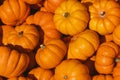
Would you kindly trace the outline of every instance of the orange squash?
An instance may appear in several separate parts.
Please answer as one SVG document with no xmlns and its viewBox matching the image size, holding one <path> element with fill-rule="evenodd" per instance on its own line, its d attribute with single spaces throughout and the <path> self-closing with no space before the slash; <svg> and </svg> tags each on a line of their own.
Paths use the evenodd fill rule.
<svg viewBox="0 0 120 80">
<path fill-rule="evenodd" d="M 1 46 L 0 47 L 0 76 L 2 76 L 8 78 L 9 78 L 21 75 L 27 68 L 29 63 L 29 56 L 25 53 L 21 53 L 14 49 L 10 49 L 9 47 Z"/>
<path fill-rule="evenodd" d="M 3 43 L 7 44 L 11 44 L 15 46 L 18 45 L 16 46 L 20 46 L 25 49 L 29 50 L 33 50 L 37 45 L 39 41 L 40 36 L 38 31 L 36 27 L 33 25 L 24 24 L 17 26 L 13 29 L 15 30 L 10 31 L 7 36 L 8 37 L 4 37 L 7 38 L 6 42 Z"/>
<path fill-rule="evenodd" d="M 112 42 L 105 42 L 101 44 L 98 49 L 96 53 L 95 62 L 95 67 L 98 73 L 103 74 L 112 74 L 113 69 L 115 65 L 115 62 L 114 61 L 116 57 L 118 54 L 118 45 Z"/>
<path fill-rule="evenodd" d="M 97 75 L 94 75 L 92 79 L 93 80 L 113 80 L 113 76 L 111 75 L 106 75 L 101 74 Z"/>
<path fill-rule="evenodd" d="M 87 66 L 83 64 L 78 60 L 72 59 L 74 60 L 66 59 L 68 60 L 63 60 L 55 69 L 54 79 L 57 80 L 91 80 L 91 78 L 89 74 L 89 71 Z"/>
<path fill-rule="evenodd" d="M 53 75 L 53 74 L 52 70 L 48 69 L 44 69 L 40 67 L 37 67 L 32 69 L 28 72 L 28 76 L 31 78 L 33 79 L 31 80 L 50 80 Z"/>
<path fill-rule="evenodd" d="M 19 76 L 10 78 L 6 79 L 8 80 L 34 80 L 28 77 L 22 76 Z"/>
<path fill-rule="evenodd" d="M 66 0 L 55 10 L 54 19 L 54 23 L 56 27 L 57 30 L 66 35 L 74 35 L 79 33 L 80 32 L 84 31 L 87 27 L 87 26 L 89 19 L 89 14 L 87 10 L 87 7 L 79 1 L 77 0 Z"/>
<path fill-rule="evenodd" d="M 61 38 L 61 33 L 60 32 L 56 30 L 53 20 L 53 14 L 49 12 L 41 11 L 36 12 L 34 15 L 30 15 L 26 20 L 27 25 L 28 24 L 32 24 L 39 25 L 42 30 L 43 30 L 44 34 L 44 43 L 45 43 L 51 39 L 56 38 Z"/>
<path fill-rule="evenodd" d="M 23 0 L 24 2 L 32 5 L 33 4 L 38 4 L 43 0 Z"/>
<path fill-rule="evenodd" d="M 67 50 L 67 48 L 64 42 L 60 39 L 51 39 L 50 41 L 43 45 L 40 45 L 40 47 L 37 51 L 36 56 L 36 60 L 37 64 L 43 68 L 48 69 L 54 68 L 62 61 L 66 54 Z"/>
<path fill-rule="evenodd" d="M 4 0 L 3 4 L 0 6 L 0 18 L 3 23 L 8 25 L 12 25 L 13 26 L 22 24 L 25 20 L 29 14 L 30 13 L 30 9 L 29 5 L 28 5 L 21 0 Z"/>
<path fill-rule="evenodd" d="M 100 43 L 98 34 L 94 31 L 92 30 L 87 29 L 87 30 L 84 31 L 78 34 L 73 36 L 71 39 L 70 43 L 69 44 L 67 57 L 69 58 L 67 59 L 75 59 L 86 60 L 91 56 L 94 54 L 98 47 Z"/>
<path fill-rule="evenodd" d="M 95 30 L 97 32 L 101 35 L 104 35 L 112 33 L 116 27 L 120 22 L 120 17 L 119 19 L 120 15 L 119 13 L 120 11 L 120 6 L 116 1 L 112 0 L 103 0 L 105 1 L 101 0 L 97 0 L 99 1 L 94 2 L 94 4 L 90 6 L 89 7 L 90 16 L 89 27 L 91 30 Z"/>
</svg>

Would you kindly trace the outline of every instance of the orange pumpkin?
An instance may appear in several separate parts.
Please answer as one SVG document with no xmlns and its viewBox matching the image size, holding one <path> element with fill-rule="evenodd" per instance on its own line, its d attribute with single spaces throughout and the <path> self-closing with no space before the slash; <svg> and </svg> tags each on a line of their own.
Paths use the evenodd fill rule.
<svg viewBox="0 0 120 80">
<path fill-rule="evenodd" d="M 33 50 L 37 45 L 39 41 L 40 35 L 39 37 L 39 33 L 36 27 L 32 25 L 24 24 L 17 26 L 13 29 L 15 30 L 10 31 L 6 38 L 7 38 L 6 42 L 3 43 L 7 44 L 11 44 L 15 46 L 16 45 L 21 46 L 21 47 L 29 50 Z"/>
<path fill-rule="evenodd" d="M 53 75 L 53 74 L 52 70 L 48 69 L 44 69 L 40 67 L 37 67 L 32 69 L 28 72 L 28 76 L 34 80 L 50 80 Z"/>
<path fill-rule="evenodd" d="M 38 64 L 39 65 L 43 68 L 48 69 L 55 68 L 63 59 L 66 54 L 67 48 L 65 44 L 62 40 L 58 39 L 51 39 L 50 41 L 43 45 L 40 45 L 40 47 L 37 51 L 36 56 L 36 61 Z"/>
<path fill-rule="evenodd" d="M 54 10 L 55 11 L 57 7 L 59 7 L 62 2 L 66 0 L 45 0 L 43 6 L 44 4 L 45 9 L 49 12 L 53 12 L 54 14 Z"/>
<path fill-rule="evenodd" d="M 43 0 L 23 0 L 24 2 L 32 5 L 33 4 L 37 4 L 41 2 Z"/>
<path fill-rule="evenodd" d="M 26 20 L 27 25 L 28 24 L 32 24 L 39 25 L 43 31 L 44 33 L 44 43 L 45 43 L 51 39 L 56 38 L 61 38 L 61 33 L 60 32 L 56 30 L 53 20 L 53 14 L 49 12 L 41 11 L 36 12 L 34 15 L 30 15 Z"/>
<path fill-rule="evenodd" d="M 3 4 L 0 6 L 0 17 L 3 23 L 9 25 L 15 26 L 16 25 L 22 24 L 25 20 L 29 14 L 30 13 L 30 9 L 29 5 L 28 5 L 21 0 L 4 0 Z"/>
<path fill-rule="evenodd" d="M 101 75 L 94 75 L 92 79 L 93 80 L 113 80 L 113 76 L 111 75 L 105 75 L 99 74 Z"/>
<path fill-rule="evenodd" d="M 112 36 L 113 34 L 113 41 L 120 46 L 120 32 L 119 34 L 120 29 L 120 25 L 118 25 L 113 32 Z"/>
<path fill-rule="evenodd" d="M 98 47 L 100 43 L 98 34 L 94 31 L 92 30 L 87 29 L 87 30 L 84 31 L 78 34 L 73 36 L 71 39 L 70 44 L 69 42 L 68 52 L 68 56 L 67 54 L 68 59 L 75 59 L 86 60 L 91 56 L 94 54 Z"/>
<path fill-rule="evenodd" d="M 120 17 L 119 19 L 120 15 L 119 13 L 120 11 L 120 6 L 116 1 L 112 0 L 103 0 L 105 1 L 101 0 L 97 0 L 99 1 L 94 2 L 94 4 L 90 6 L 89 7 L 90 16 L 89 27 L 91 30 L 95 30 L 97 32 L 101 35 L 104 35 L 112 33 L 116 27 L 120 22 Z"/>
<path fill-rule="evenodd" d="M 115 65 L 115 64 L 114 60 L 118 54 L 118 45 L 112 42 L 105 42 L 101 44 L 98 49 L 96 53 L 95 62 L 95 67 L 98 73 L 103 74 L 111 74 Z"/>
<path fill-rule="evenodd" d="M 28 77 L 22 76 L 21 76 L 18 76 L 10 78 L 6 79 L 8 80 L 34 80 Z"/>
<path fill-rule="evenodd" d="M 71 60 L 67 59 L 68 60 L 63 60 L 55 69 L 54 79 L 57 80 L 91 80 L 91 76 L 90 78 L 88 67 L 80 62 L 79 60 L 74 60 L 76 59 Z"/>
<path fill-rule="evenodd" d="M 54 19 L 54 23 L 56 27 L 57 30 L 66 35 L 74 35 L 79 33 L 80 32 L 81 32 L 87 28 L 87 25 L 89 20 L 89 16 L 86 6 L 79 1 L 75 0 L 66 0 L 55 10 Z"/>
<path fill-rule="evenodd" d="M 19 53 L 17 50 L 13 49 L 8 48 L 10 47 L 0 46 L 0 76 L 2 76 L 8 78 L 9 78 L 21 75 L 27 68 L 29 63 L 29 56 L 25 53 Z"/>
</svg>

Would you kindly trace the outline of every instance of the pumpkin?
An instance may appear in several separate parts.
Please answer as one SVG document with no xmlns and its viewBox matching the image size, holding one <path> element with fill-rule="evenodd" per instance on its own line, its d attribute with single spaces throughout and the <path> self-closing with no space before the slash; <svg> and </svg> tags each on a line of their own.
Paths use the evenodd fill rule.
<svg viewBox="0 0 120 80">
<path fill-rule="evenodd" d="M 105 41 L 113 41 L 113 34 L 111 33 L 112 34 L 104 35 L 105 39 Z"/>
<path fill-rule="evenodd" d="M 13 26 L 22 24 L 25 20 L 29 14 L 30 13 L 30 9 L 29 5 L 28 5 L 21 0 L 4 0 L 3 4 L 0 6 L 0 16 L 1 20 L 4 24 L 11 25 Z"/>
<path fill-rule="evenodd" d="M 9 78 L 6 80 L 33 80 L 31 78 L 23 76 L 17 76 L 15 77 Z"/>
<path fill-rule="evenodd" d="M 98 47 L 100 43 L 98 34 L 94 31 L 92 30 L 87 29 L 87 30 L 84 31 L 76 35 L 75 35 L 72 37 L 68 47 L 68 51 L 67 58 L 70 59 L 75 59 L 86 60 L 91 56 L 94 54 Z"/>
<path fill-rule="evenodd" d="M 31 78 L 33 79 L 31 80 L 50 80 L 53 75 L 53 74 L 52 70 L 48 69 L 44 69 L 40 67 L 37 67 L 32 69 L 28 72 L 28 76 Z"/>
<path fill-rule="evenodd" d="M 2 76 L 8 78 L 9 78 L 21 75 L 27 68 L 29 63 L 29 56 L 25 53 L 21 53 L 18 51 L 14 49 L 10 49 L 9 47 L 5 46 L 0 46 L 0 76 Z"/>
<path fill-rule="evenodd" d="M 49 69 L 54 68 L 62 61 L 66 54 L 67 50 L 66 44 L 60 39 L 51 39 L 50 41 L 45 44 L 41 44 L 39 49 L 37 50 L 36 54 L 35 58 L 36 56 L 36 61 L 38 65 L 45 69 Z"/>
<path fill-rule="evenodd" d="M 113 40 L 116 44 L 120 46 L 120 35 L 119 31 L 120 29 L 120 25 L 118 25 L 113 32 L 112 36 L 113 34 Z"/>
<path fill-rule="evenodd" d="M 87 26 L 89 19 L 89 14 L 87 10 L 87 7 L 79 1 L 75 0 L 64 0 L 66 1 L 62 2 L 62 4 L 58 7 L 57 8 L 55 11 L 54 18 L 54 23 L 56 27 L 57 30 L 66 35 L 74 35 L 85 30 L 87 27 Z"/>
<path fill-rule="evenodd" d="M 113 80 L 113 76 L 111 75 L 106 75 L 101 74 L 97 75 L 94 75 L 92 79 L 93 80 Z"/>
<path fill-rule="evenodd" d="M 89 27 L 90 29 L 95 31 L 99 33 L 100 35 L 104 35 L 112 33 L 116 27 L 120 22 L 120 17 L 119 19 L 120 15 L 119 13 L 120 11 L 120 6 L 116 1 L 112 0 L 103 0 L 105 1 L 101 0 L 97 0 L 99 1 L 94 2 L 94 4 L 90 6 L 89 7 L 90 16 Z"/>
<path fill-rule="evenodd" d="M 43 0 L 23 0 L 24 2 L 32 5 L 33 4 L 38 4 Z"/>
<path fill-rule="evenodd" d="M 26 49 L 29 50 L 33 50 L 37 45 L 39 41 L 40 35 L 39 37 L 39 33 L 37 29 L 34 25 L 23 24 L 21 25 L 17 26 L 14 28 L 15 29 L 10 32 L 9 33 L 7 37 L 4 38 L 8 38 L 7 39 L 5 43 L 7 44 L 11 44 L 15 46 L 16 45 L 21 46 L 21 47 Z"/>
<path fill-rule="evenodd" d="M 62 2 L 66 0 L 45 0 L 43 6 L 44 4 L 45 9 L 49 12 L 50 12 L 54 13 L 57 7 L 59 7 Z"/>
<path fill-rule="evenodd" d="M 115 65 L 114 59 L 115 61 L 117 54 L 118 56 L 118 45 L 112 42 L 105 42 L 101 44 L 98 49 L 96 53 L 95 62 L 95 69 L 96 69 L 98 73 L 103 74 L 112 74 L 113 69 Z"/>
<path fill-rule="evenodd" d="M 36 12 L 34 15 L 30 15 L 26 20 L 27 25 L 28 24 L 32 24 L 39 25 L 42 30 L 43 30 L 44 34 L 44 43 L 45 43 L 51 39 L 56 38 L 61 38 L 61 33 L 60 32 L 56 30 L 53 20 L 53 14 L 49 12 L 41 11 Z"/>
<path fill-rule="evenodd" d="M 63 60 L 55 69 L 54 79 L 57 80 L 91 80 L 91 76 L 90 78 L 88 67 L 80 62 L 80 61 L 75 59 L 71 60 L 73 59 L 69 60 L 71 59 L 65 59 L 67 60 Z"/>
</svg>

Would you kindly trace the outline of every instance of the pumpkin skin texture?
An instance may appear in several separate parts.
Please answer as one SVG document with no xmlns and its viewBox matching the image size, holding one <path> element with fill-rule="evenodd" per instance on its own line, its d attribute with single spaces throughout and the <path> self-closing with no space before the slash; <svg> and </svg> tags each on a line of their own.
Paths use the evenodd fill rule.
<svg viewBox="0 0 120 80">
<path fill-rule="evenodd" d="M 96 71 L 101 74 L 111 74 L 113 70 L 115 64 L 114 60 L 118 54 L 118 45 L 112 42 L 105 42 L 101 44 L 98 49 L 96 53 L 95 64 Z"/>
<path fill-rule="evenodd" d="M 53 74 L 52 70 L 48 69 L 44 69 L 40 67 L 38 67 L 31 69 L 28 73 L 29 78 L 30 77 L 34 77 L 35 79 L 36 80 L 50 80 L 53 75 Z M 34 79 L 33 78 L 33 80 L 34 80 Z"/>
<path fill-rule="evenodd" d="M 91 80 L 91 78 L 89 74 L 89 71 L 86 65 L 82 64 L 79 60 L 74 60 L 76 59 L 71 60 L 67 59 L 68 60 L 63 60 L 55 69 L 54 79 L 57 80 Z"/>
<path fill-rule="evenodd" d="M 113 34 L 113 40 L 116 44 L 120 46 L 120 35 L 119 31 L 120 29 L 120 25 L 118 25 L 113 32 L 112 36 Z"/>
<path fill-rule="evenodd" d="M 101 75 L 97 75 L 93 76 L 92 80 L 113 80 L 113 76 L 111 75 L 105 75 L 99 74 Z"/>
<path fill-rule="evenodd" d="M 8 47 L 2 46 L 0 46 L 0 52 L 1 50 L 0 57 L 0 75 L 4 77 L 9 78 L 21 75 L 27 68 L 29 63 L 29 56 L 28 55 L 24 53 L 20 53 L 16 50 L 13 49 L 13 50 Z"/>
<path fill-rule="evenodd" d="M 68 0 L 64 1 L 55 11 L 54 20 L 55 26 L 56 24 L 56 29 L 62 33 L 66 35 L 74 35 L 80 32 L 81 32 L 87 28 L 88 20 L 89 20 L 89 16 L 86 6 L 83 4 L 79 2 L 81 1 L 73 0 Z"/>
<path fill-rule="evenodd" d="M 22 76 L 16 76 L 18 77 L 13 77 L 6 80 L 33 80 L 31 78 Z"/>
<path fill-rule="evenodd" d="M 120 22 L 120 13 L 119 15 L 120 10 L 120 6 L 116 1 L 110 0 L 106 0 L 102 1 L 104 0 L 101 0 L 94 2 L 94 4 L 90 6 L 89 7 L 90 16 L 89 27 L 91 30 L 95 30 L 97 32 L 101 35 L 104 35 L 112 33 L 116 27 Z"/>
<path fill-rule="evenodd" d="M 26 49 L 29 50 L 33 50 L 37 45 L 39 41 L 40 35 L 39 37 L 39 33 L 36 27 L 32 25 L 24 24 L 17 26 L 13 29 L 15 30 L 10 32 L 8 37 L 7 38 L 7 44 L 11 44 L 15 46 L 16 45 L 21 46 L 21 47 Z"/>
<path fill-rule="evenodd" d="M 92 30 L 88 30 L 88 29 L 78 34 L 73 36 L 71 39 L 70 44 L 69 42 L 68 53 L 67 58 L 70 59 L 75 59 L 86 60 L 91 56 L 92 56 L 97 49 L 100 43 L 98 34 L 94 31 Z"/>
<path fill-rule="evenodd" d="M 57 7 L 59 7 L 62 2 L 66 0 L 45 0 L 44 4 L 43 4 L 45 8 L 48 12 L 50 12 L 54 13 L 54 11 L 55 11 Z"/>
<path fill-rule="evenodd" d="M 62 40 L 58 39 L 53 39 L 51 40 L 45 44 L 44 45 L 40 45 L 40 47 L 37 51 L 36 56 L 36 61 L 38 65 L 45 69 L 49 69 L 54 68 L 61 62 L 66 54 L 67 49 L 66 45 Z"/>
<path fill-rule="evenodd" d="M 30 7 L 21 0 L 4 0 L 3 4 L 0 6 L 0 16 L 1 20 L 4 24 L 11 25 L 13 26 L 22 24 L 25 20 L 29 14 L 30 12 Z"/>
<path fill-rule="evenodd" d="M 28 24 L 32 24 L 39 25 L 42 30 L 43 30 L 44 34 L 44 43 L 45 43 L 51 39 L 56 38 L 61 38 L 61 33 L 60 32 L 56 30 L 53 20 L 53 14 L 49 12 L 41 11 L 36 12 L 34 15 L 30 15 L 26 20 L 27 25 Z"/>
<path fill-rule="evenodd" d="M 32 5 L 33 4 L 37 4 L 41 2 L 43 0 L 22 0 L 25 2 Z"/>
</svg>

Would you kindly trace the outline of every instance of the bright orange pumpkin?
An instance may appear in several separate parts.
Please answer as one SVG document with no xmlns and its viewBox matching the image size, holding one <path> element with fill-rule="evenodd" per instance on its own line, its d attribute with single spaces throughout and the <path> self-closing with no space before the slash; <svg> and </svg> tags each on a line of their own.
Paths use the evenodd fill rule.
<svg viewBox="0 0 120 80">
<path fill-rule="evenodd" d="M 47 44 L 40 45 L 40 48 L 38 49 L 35 58 L 36 56 L 36 60 L 37 64 L 43 68 L 48 69 L 54 68 L 62 61 L 66 54 L 67 50 L 67 48 L 64 42 L 60 39 L 51 39 L 51 40 L 46 43 Z"/>
<path fill-rule="evenodd" d="M 76 35 L 75 35 L 72 37 L 70 43 L 69 41 L 68 54 L 67 55 L 68 59 L 75 59 L 86 60 L 91 56 L 94 54 L 98 47 L 100 43 L 98 34 L 94 31 L 92 30 L 87 29 L 87 30 L 84 31 Z"/>
<path fill-rule="evenodd" d="M 97 32 L 101 35 L 104 35 L 112 33 L 118 24 L 120 24 L 120 13 L 119 15 L 120 10 L 120 6 L 116 1 L 112 0 L 99 0 L 95 2 L 94 3 L 94 4 L 90 6 L 89 7 L 90 16 L 89 27 L 91 30 L 95 30 Z"/>
<path fill-rule="evenodd" d="M 94 75 L 92 79 L 93 80 L 113 80 L 113 76 L 111 75 L 106 75 L 101 74 L 97 75 Z"/>
<path fill-rule="evenodd" d="M 24 2 L 32 5 L 33 4 L 38 4 L 43 0 L 23 0 Z"/>
<path fill-rule="evenodd" d="M 55 69 L 54 79 L 57 80 L 91 80 L 91 78 L 89 74 L 89 71 L 87 66 L 83 64 L 78 60 L 72 59 L 74 60 L 70 59 L 72 60 L 68 59 L 67 60 L 63 60 Z"/>
<path fill-rule="evenodd" d="M 57 30 L 66 35 L 74 35 L 79 33 L 80 32 L 81 32 L 87 28 L 87 26 L 89 19 L 89 14 L 85 5 L 80 2 L 81 1 L 75 0 L 66 0 L 55 10 L 54 19 L 54 23 L 55 25 Z"/>
<path fill-rule="evenodd" d="M 34 80 L 34 79 L 37 80 L 50 80 L 53 75 L 53 74 L 52 70 L 48 69 L 44 69 L 40 67 L 37 67 L 32 69 L 28 72 L 28 76 Z"/>
<path fill-rule="evenodd" d="M 6 80 L 33 80 L 33 79 L 28 77 L 22 76 L 17 76 L 15 77 L 9 78 Z"/>
<path fill-rule="evenodd" d="M 29 56 L 25 53 L 21 53 L 14 49 L 10 49 L 9 47 L 1 46 L 0 47 L 0 76 L 2 76 L 8 78 L 9 78 L 21 75 L 27 68 L 29 63 Z"/>
<path fill-rule="evenodd" d="M 116 57 L 118 54 L 118 45 L 112 42 L 105 42 L 101 44 L 98 49 L 96 53 L 95 62 L 95 67 L 98 73 L 103 74 L 112 74 L 113 69 L 115 65 L 115 62 L 114 61 Z"/>
<path fill-rule="evenodd" d="M 22 24 L 25 20 L 29 14 L 30 13 L 30 9 L 29 5 L 28 5 L 21 0 L 4 0 L 3 4 L 0 6 L 0 18 L 3 23 L 8 25 L 12 25 L 13 26 Z"/>
<path fill-rule="evenodd" d="M 53 14 L 49 12 L 41 11 L 36 12 L 34 15 L 30 15 L 26 20 L 27 25 L 28 24 L 32 24 L 39 25 L 42 30 L 43 30 L 44 34 L 43 37 L 44 35 L 44 43 L 45 43 L 51 39 L 56 38 L 61 38 L 61 33 L 60 32 L 56 30 L 55 25 L 53 21 Z"/>
<path fill-rule="evenodd" d="M 7 44 L 11 44 L 15 46 L 18 45 L 16 46 L 20 46 L 25 49 L 29 50 L 33 50 L 37 45 L 39 41 L 40 36 L 38 31 L 36 27 L 33 25 L 23 24 L 18 26 L 17 26 L 13 29 L 15 30 L 10 31 L 7 36 L 8 37 L 4 37 L 2 38 L 6 38 L 8 39 L 4 41 L 7 41 L 3 43 Z"/>
</svg>

